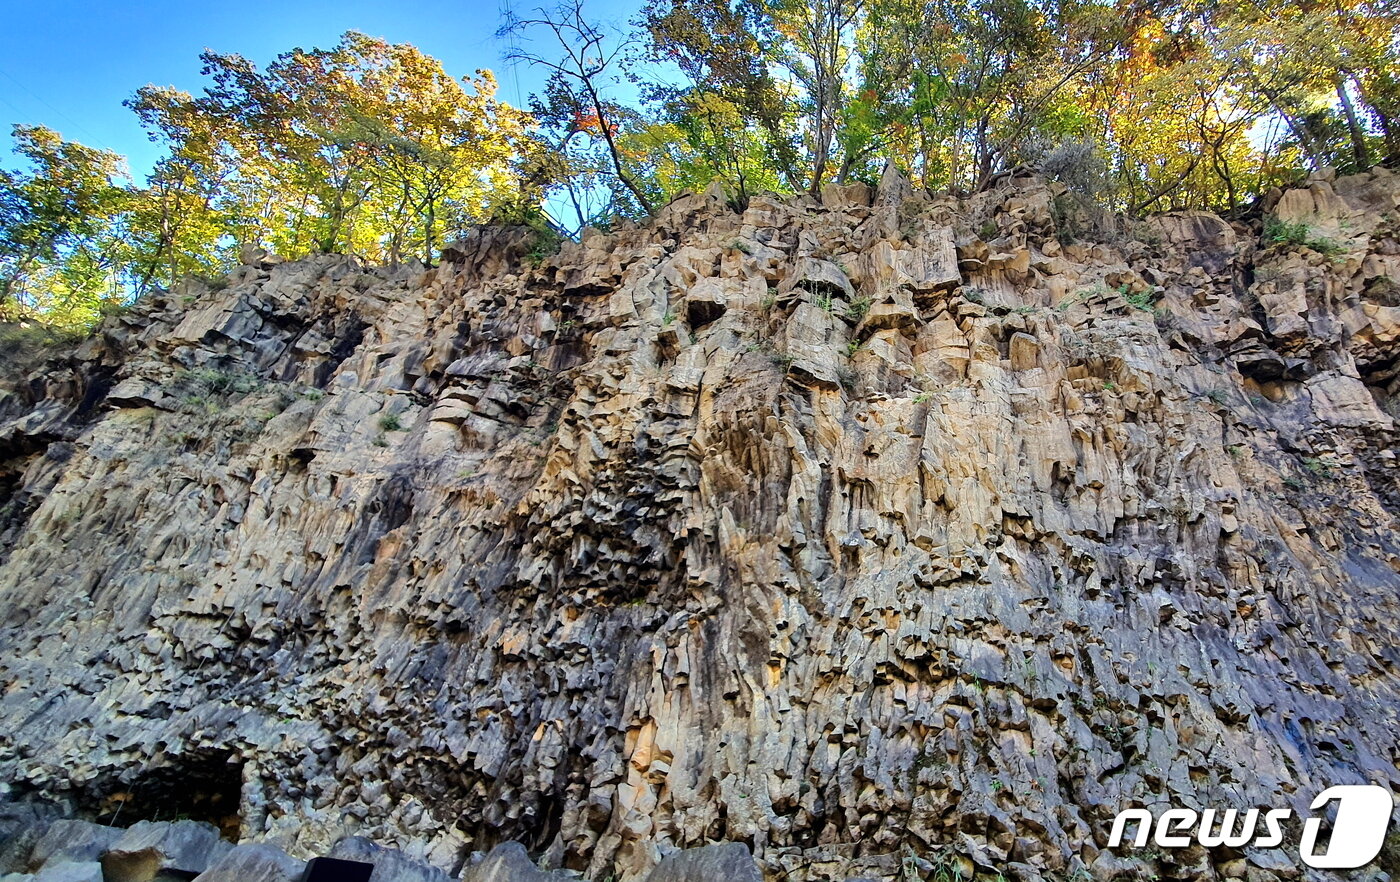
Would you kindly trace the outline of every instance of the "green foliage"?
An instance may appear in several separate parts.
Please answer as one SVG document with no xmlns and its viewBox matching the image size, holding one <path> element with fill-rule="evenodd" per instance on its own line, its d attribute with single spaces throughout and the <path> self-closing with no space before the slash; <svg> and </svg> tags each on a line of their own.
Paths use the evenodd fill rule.
<svg viewBox="0 0 1400 882">
<path fill-rule="evenodd" d="M 1150 289 L 1137 292 L 1132 292 L 1126 284 L 1119 287 L 1119 294 L 1130 307 L 1134 309 L 1153 313 L 1157 299 L 1157 294 Z"/>
<path fill-rule="evenodd" d="M 863 296 L 854 299 L 846 308 L 845 313 L 848 318 L 854 321 L 859 322 L 867 315 L 872 304 L 871 298 Z"/>
<path fill-rule="evenodd" d="M 263 382 L 255 375 L 245 371 L 232 371 L 210 367 L 185 370 L 178 379 L 181 386 L 192 394 L 225 397 L 248 394 L 261 388 Z"/>
<path fill-rule="evenodd" d="M 67 141 L 42 126 L 15 127 L 15 167 L 0 172 L 0 321 L 37 317 L 59 328 L 85 329 L 112 307 L 190 276 L 216 278 L 238 261 L 245 245 L 289 258 L 334 251 L 376 261 L 433 260 L 443 243 L 478 222 L 527 223 L 536 231 L 525 258 L 537 267 L 574 231 L 646 216 L 683 191 L 699 192 L 716 183 L 729 207 L 740 211 L 762 191 L 821 195 L 825 185 L 877 181 L 889 163 L 928 190 L 974 193 L 1018 166 L 1035 166 L 1060 184 L 1049 210 L 1061 245 L 1110 231 L 1105 208 L 1140 214 L 1178 208 L 1238 209 L 1258 195 L 1329 165 L 1344 173 L 1400 160 L 1400 54 L 1393 3 L 1341 0 L 1330 4 L 1161 2 L 1124 9 L 1103 0 L 1047 3 L 1029 0 L 645 0 L 631 31 L 590 22 L 578 0 L 565 0 L 529 21 L 508 17 L 502 32 L 517 38 L 511 58 L 539 65 L 549 76 L 527 115 L 497 100 L 495 79 L 485 70 L 459 81 L 416 48 L 347 32 L 332 47 L 285 51 L 263 67 L 235 54 L 204 52 L 201 90 L 145 86 L 127 102 L 162 153 L 142 182 L 126 180 L 118 156 Z M 1339 255 L 1342 245 L 1272 217 L 1264 229 L 1269 242 Z M 574 217 L 567 230 L 546 217 L 544 202 Z M 916 242 L 922 221 L 904 216 L 900 230 Z M 1002 234 L 994 218 L 976 227 L 983 239 Z M 1138 225 L 1126 232 L 1152 245 L 1156 236 Z M 737 237 L 728 247 L 748 254 L 755 246 Z M 630 79 L 632 101 L 616 85 Z"/>
<path fill-rule="evenodd" d="M 84 329 L 99 320 L 103 307 L 126 299 L 119 274 L 123 251 L 119 220 L 128 192 L 116 180 L 123 170 L 120 156 L 61 139 L 59 134 L 44 127 L 16 125 L 13 129 L 14 151 L 26 166 L 18 171 L 0 170 L 0 321 L 13 322 L 41 317 L 48 325 L 71 330 Z"/>
<path fill-rule="evenodd" d="M 317 252 L 339 252 L 393 264 L 414 256 L 431 263 L 443 242 L 476 223 L 533 212 L 551 172 L 542 146 L 528 136 L 529 117 L 495 99 L 495 82 L 489 71 L 458 81 L 418 49 L 349 32 L 331 49 L 294 50 L 278 56 L 263 70 L 241 56 L 203 53 L 206 88 L 199 98 L 170 87 L 146 86 L 127 102 L 163 153 L 143 183 L 125 181 L 120 157 L 71 142 L 40 126 L 15 126 L 14 138 L 21 169 L 0 171 L 0 320 L 31 316 L 63 328 L 84 328 L 97 321 L 103 309 L 189 276 L 218 277 L 238 260 L 240 245 L 258 246 L 291 259 Z"/>
<path fill-rule="evenodd" d="M 400 418 L 397 414 L 389 414 L 382 415 L 378 422 L 379 428 L 385 432 L 398 431 L 403 428 Z"/>
<path fill-rule="evenodd" d="M 1264 240 L 1270 243 L 1306 247 L 1325 255 L 1335 255 L 1343 252 L 1344 248 L 1339 244 L 1323 237 L 1316 236 L 1307 224 L 1286 222 L 1272 216 L 1265 220 L 1263 235 Z"/>
<path fill-rule="evenodd" d="M 1304 468 L 1311 474 L 1318 477 L 1328 478 L 1332 477 L 1333 471 L 1331 465 L 1322 459 L 1315 457 L 1307 457 L 1302 460 Z"/>
</svg>

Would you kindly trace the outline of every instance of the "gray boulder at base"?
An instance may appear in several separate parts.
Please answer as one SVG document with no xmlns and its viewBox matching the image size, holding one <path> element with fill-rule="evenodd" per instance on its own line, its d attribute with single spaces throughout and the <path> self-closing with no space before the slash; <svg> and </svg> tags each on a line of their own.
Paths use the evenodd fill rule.
<svg viewBox="0 0 1400 882">
<path fill-rule="evenodd" d="M 540 870 L 531 859 L 521 842 L 509 841 L 498 845 L 477 862 L 465 870 L 462 876 L 463 882 L 559 882 L 576 878 Z"/>
<path fill-rule="evenodd" d="M 47 827 L 49 822 L 35 822 L 16 829 L 11 829 L 7 835 L 0 839 L 0 882 L 6 882 L 6 876 L 22 874 L 30 867 L 30 857 Z"/>
<path fill-rule="evenodd" d="M 29 868 L 29 859 L 35 845 L 58 814 L 58 809 L 48 805 L 23 802 L 17 803 L 6 803 L 0 800 L 0 882 L 4 880 L 5 875 L 25 873 Z M 4 786 L 0 785 L 0 794 Z"/>
<path fill-rule="evenodd" d="M 101 858 L 105 882 L 150 882 L 166 871 L 200 873 L 234 847 L 220 837 L 218 829 L 208 823 L 186 820 L 171 822 L 142 821 L 127 829 Z"/>
<path fill-rule="evenodd" d="M 306 863 L 290 856 L 279 848 L 263 844 L 241 844 L 232 848 L 196 878 L 195 882 L 300 882 Z"/>
<path fill-rule="evenodd" d="M 380 846 L 363 837 L 353 836 L 339 840 L 332 848 L 328 857 L 370 863 L 375 866 L 369 882 L 451 882 L 450 877 L 442 870 L 409 857 L 399 850 Z"/>
<path fill-rule="evenodd" d="M 76 862 L 64 861 L 64 862 L 48 864 L 33 877 L 34 882 L 104 882 L 104 876 L 102 866 L 94 861 L 86 861 Z"/>
<path fill-rule="evenodd" d="M 676 851 L 664 858 L 653 870 L 647 878 L 647 882 L 762 882 L 762 876 L 746 845 L 738 842 L 729 842 Z"/>
<path fill-rule="evenodd" d="M 66 862 L 85 862 L 96 861 L 115 843 L 122 837 L 125 831 L 80 820 L 59 820 L 50 824 L 33 848 L 29 856 L 30 869 Z"/>
</svg>

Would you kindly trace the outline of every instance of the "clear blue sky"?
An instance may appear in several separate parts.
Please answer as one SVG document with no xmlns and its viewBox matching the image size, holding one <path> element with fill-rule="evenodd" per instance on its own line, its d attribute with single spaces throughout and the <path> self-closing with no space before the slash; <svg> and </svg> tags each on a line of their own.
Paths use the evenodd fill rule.
<svg viewBox="0 0 1400 882">
<path fill-rule="evenodd" d="M 144 84 L 172 85 L 197 94 L 202 88 L 198 57 L 202 49 L 241 54 L 262 65 L 281 52 L 297 47 L 331 47 L 346 30 L 356 30 L 397 43 L 409 42 L 442 61 L 449 74 L 460 77 L 484 67 L 496 71 L 502 98 L 519 107 L 542 80 L 541 73 L 521 65 L 512 72 L 503 62 L 504 44 L 495 37 L 506 2 L 522 17 L 543 4 L 540 0 L 229 0 L 207 3 L 200 0 L 0 0 L 0 163 L 8 164 L 11 123 L 45 124 L 72 140 L 124 154 L 139 177 L 154 159 L 154 149 L 123 102 Z M 635 0 L 588 0 L 585 9 L 592 18 L 623 26 L 640 4 Z"/>
</svg>

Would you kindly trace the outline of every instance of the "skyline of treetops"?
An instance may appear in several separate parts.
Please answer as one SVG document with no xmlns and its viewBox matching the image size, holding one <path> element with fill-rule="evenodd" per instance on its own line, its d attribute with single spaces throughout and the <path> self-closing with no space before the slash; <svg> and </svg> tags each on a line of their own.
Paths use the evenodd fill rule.
<svg viewBox="0 0 1400 882">
<path fill-rule="evenodd" d="M 604 29 L 577 0 L 500 22 L 514 62 L 536 66 L 548 79 L 523 109 L 500 101 L 492 71 L 452 72 L 418 49 L 349 31 L 330 48 L 289 49 L 262 67 L 237 54 L 204 51 L 199 82 L 139 87 L 126 103 L 161 153 L 148 174 L 132 179 L 118 154 L 69 140 L 43 125 L 13 126 L 13 161 L 0 171 L 0 321 L 27 319 L 64 330 L 88 327 L 104 310 L 191 276 L 217 278 L 248 244 L 293 259 L 315 253 L 344 253 L 374 262 L 433 261 L 443 245 L 476 223 L 524 223 L 564 233 L 647 215 L 677 194 L 719 181 L 736 201 L 758 192 L 818 193 L 824 184 L 876 180 L 887 161 L 933 192 L 973 193 L 1006 169 L 1028 165 L 1113 210 L 1140 215 L 1185 207 L 1241 213 L 1261 194 L 1328 166 L 1344 174 L 1400 162 L 1400 0 L 1284 3 L 1273 0 L 1123 0 L 647 0 L 626 30 Z"/>
</svg>

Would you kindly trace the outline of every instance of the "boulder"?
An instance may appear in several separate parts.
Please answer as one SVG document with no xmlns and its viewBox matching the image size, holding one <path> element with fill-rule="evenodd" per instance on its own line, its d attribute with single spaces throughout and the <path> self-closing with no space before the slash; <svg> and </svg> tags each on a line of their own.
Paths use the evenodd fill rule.
<svg viewBox="0 0 1400 882">
<path fill-rule="evenodd" d="M 47 865 L 32 877 L 33 882 L 104 882 L 104 875 L 101 863 L 93 861 L 77 861 L 75 862 L 64 862 Z"/>
<path fill-rule="evenodd" d="M 213 824 L 188 820 L 172 822 L 141 821 L 129 828 L 100 859 L 106 882 L 153 882 L 166 873 L 201 873 L 234 847 L 222 839 Z"/>
<path fill-rule="evenodd" d="M 125 834 L 123 830 L 79 820 L 61 820 L 51 823 L 34 846 L 29 856 L 29 867 L 36 868 L 66 862 L 79 862 L 96 861 L 114 845 Z"/>
<path fill-rule="evenodd" d="M 462 876 L 463 882 L 558 882 L 569 877 L 539 869 L 529 857 L 523 845 L 518 842 L 510 841 L 496 846 L 482 859 L 465 870 Z"/>
<path fill-rule="evenodd" d="M 728 842 L 673 852 L 662 860 L 649 875 L 647 882 L 762 882 L 762 874 L 744 843 Z"/>
<path fill-rule="evenodd" d="M 263 844 L 238 844 L 225 853 L 196 878 L 196 882 L 300 882 L 306 863 L 288 855 L 279 848 Z"/>
<path fill-rule="evenodd" d="M 353 836 L 339 840 L 333 847 L 329 856 L 338 859 L 358 861 L 373 864 L 374 870 L 369 882 L 449 882 L 450 876 L 440 869 L 409 857 L 399 850 L 380 846 L 363 837 Z"/>
</svg>

